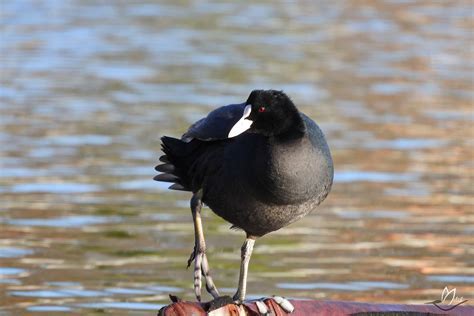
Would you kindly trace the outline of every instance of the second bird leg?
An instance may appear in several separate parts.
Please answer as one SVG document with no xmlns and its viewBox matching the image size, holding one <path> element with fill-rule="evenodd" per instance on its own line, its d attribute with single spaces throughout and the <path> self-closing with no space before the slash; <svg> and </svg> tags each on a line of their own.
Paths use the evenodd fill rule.
<svg viewBox="0 0 474 316">
<path fill-rule="evenodd" d="M 193 218 L 195 234 L 195 243 L 194 250 L 188 261 L 188 268 L 194 259 L 194 289 L 197 300 L 201 302 L 201 274 L 204 276 L 206 284 L 206 290 L 215 298 L 219 297 L 218 291 L 210 275 L 207 257 L 205 253 L 206 247 L 202 225 L 201 213 L 202 201 L 198 195 L 194 194 L 191 200 L 191 209 Z"/>
<path fill-rule="evenodd" d="M 248 236 L 244 243 L 241 249 L 241 262 L 239 278 L 239 282 L 237 292 L 234 294 L 233 299 L 236 303 L 241 304 L 245 300 L 248 270 L 249 263 L 255 241 L 255 237 Z"/>
</svg>

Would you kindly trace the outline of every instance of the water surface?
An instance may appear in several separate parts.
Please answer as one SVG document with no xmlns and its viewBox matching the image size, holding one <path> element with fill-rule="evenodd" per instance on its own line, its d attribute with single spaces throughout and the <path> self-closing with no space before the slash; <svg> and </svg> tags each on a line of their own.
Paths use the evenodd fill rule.
<svg viewBox="0 0 474 316">
<path fill-rule="evenodd" d="M 160 151 L 159 136 L 181 135 L 187 126 L 217 106 L 244 101 L 253 88 L 284 89 L 304 112 L 316 120 L 325 132 L 335 160 L 336 175 L 332 193 L 316 212 L 284 229 L 257 241 L 251 264 L 248 288 L 250 298 L 275 294 L 306 299 L 352 300 L 370 302 L 422 303 L 438 299 L 444 286 L 457 287 L 457 293 L 474 303 L 473 224 L 473 103 L 472 22 L 472 3 L 468 1 L 320 1 L 304 3 L 256 1 L 251 4 L 202 1 L 16 1 L 2 1 L 0 13 L 0 157 L 0 315 L 69 314 L 150 315 L 169 302 L 168 293 L 192 300 L 192 271 L 184 269 L 194 243 L 187 193 L 166 191 L 166 185 L 151 181 Z M 204 215 L 209 258 L 215 281 L 223 294 L 233 294 L 237 281 L 242 233 L 228 230 L 229 225 L 205 208 Z"/>
</svg>

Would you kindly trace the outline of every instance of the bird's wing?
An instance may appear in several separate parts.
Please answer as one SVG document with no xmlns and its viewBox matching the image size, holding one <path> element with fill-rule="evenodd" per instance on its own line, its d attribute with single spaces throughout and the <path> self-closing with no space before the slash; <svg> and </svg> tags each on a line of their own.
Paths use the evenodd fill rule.
<svg viewBox="0 0 474 316">
<path fill-rule="evenodd" d="M 241 104 L 234 104 L 221 107 L 216 109 L 209 113 L 207 117 L 199 120 L 190 126 L 187 132 L 181 138 L 183 141 L 188 142 L 195 138 L 204 141 L 210 141 L 227 139 L 230 131 L 237 121 L 242 117 L 246 103 Z"/>
</svg>

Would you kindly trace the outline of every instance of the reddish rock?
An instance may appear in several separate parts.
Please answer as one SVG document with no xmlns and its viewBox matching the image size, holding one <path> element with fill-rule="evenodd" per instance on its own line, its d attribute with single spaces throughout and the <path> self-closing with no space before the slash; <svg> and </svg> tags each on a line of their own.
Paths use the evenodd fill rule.
<svg viewBox="0 0 474 316">
<path fill-rule="evenodd" d="M 317 315 L 375 315 L 367 313 L 382 312 L 401 312 L 396 315 L 444 315 L 469 316 L 474 315 L 474 306 L 470 305 L 464 305 L 458 306 L 449 311 L 443 311 L 433 305 L 378 304 L 353 302 L 335 301 L 300 300 L 289 300 L 294 305 L 295 311 L 290 315 L 294 316 L 303 315 L 301 316 Z M 238 316 L 242 315 L 251 316 L 261 316 L 254 301 L 248 301 L 240 307 L 233 304 L 229 304 L 212 311 L 208 314 L 205 309 L 209 304 L 175 300 L 177 301 L 163 308 L 159 312 L 158 316 L 192 316 L 207 315 L 214 316 L 233 315 Z M 273 299 L 269 298 L 264 300 L 269 310 L 271 315 L 279 316 L 288 315 Z M 446 305 L 442 307 L 447 309 L 451 307 Z"/>
</svg>

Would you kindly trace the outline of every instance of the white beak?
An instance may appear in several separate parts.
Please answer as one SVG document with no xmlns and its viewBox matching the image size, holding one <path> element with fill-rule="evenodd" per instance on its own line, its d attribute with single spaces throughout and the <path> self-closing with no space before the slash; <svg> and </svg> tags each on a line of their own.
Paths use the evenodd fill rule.
<svg viewBox="0 0 474 316">
<path fill-rule="evenodd" d="M 251 113 L 251 109 L 252 107 L 250 104 L 245 107 L 243 115 L 231 129 L 228 135 L 229 138 L 231 138 L 241 134 L 250 128 L 253 122 L 253 121 L 246 119 Z"/>
</svg>

